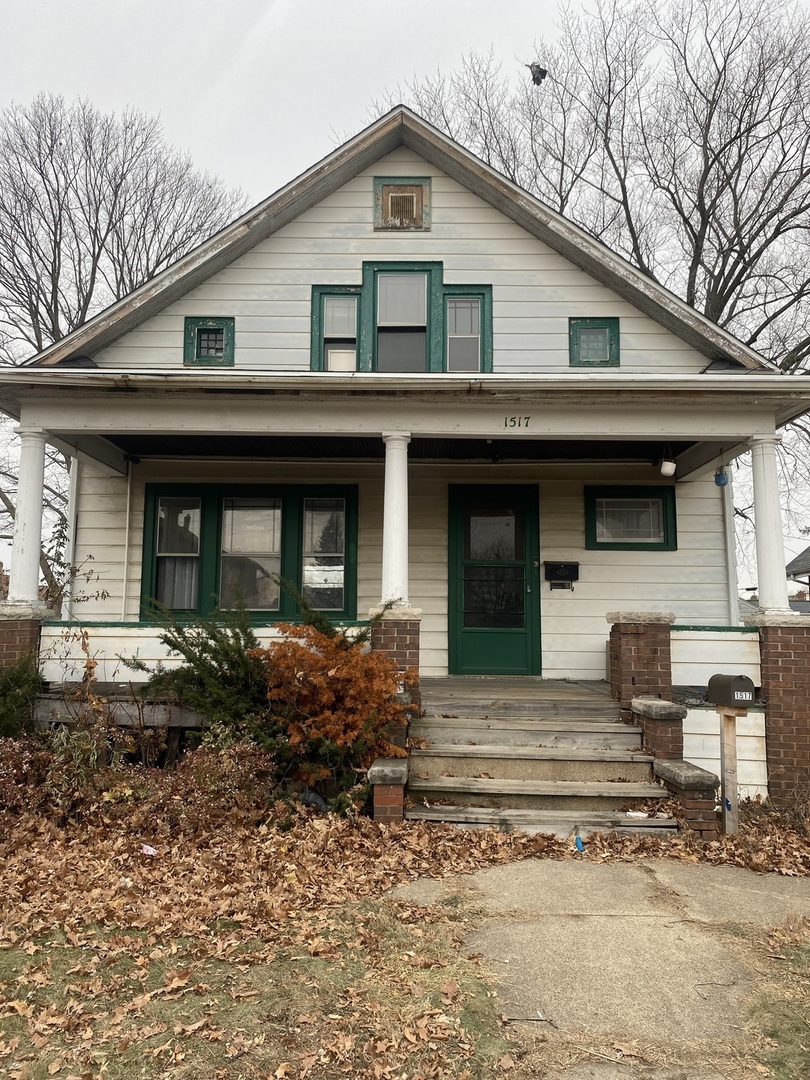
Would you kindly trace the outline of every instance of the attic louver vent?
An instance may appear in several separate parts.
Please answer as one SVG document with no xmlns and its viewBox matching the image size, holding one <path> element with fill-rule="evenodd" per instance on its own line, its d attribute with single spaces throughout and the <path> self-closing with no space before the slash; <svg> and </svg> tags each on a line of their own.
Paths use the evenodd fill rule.
<svg viewBox="0 0 810 1080">
<path fill-rule="evenodd" d="M 425 231 L 430 230 L 430 178 L 375 178 L 375 229 L 382 230 Z"/>
</svg>

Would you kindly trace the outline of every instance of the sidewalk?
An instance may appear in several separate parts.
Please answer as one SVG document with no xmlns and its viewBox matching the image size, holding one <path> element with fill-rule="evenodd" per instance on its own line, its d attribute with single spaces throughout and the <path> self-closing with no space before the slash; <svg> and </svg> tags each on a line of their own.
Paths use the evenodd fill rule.
<svg viewBox="0 0 810 1080">
<path fill-rule="evenodd" d="M 420 880 L 396 892 L 414 903 L 441 904 L 454 896 L 468 905 L 474 929 L 465 946 L 482 955 L 496 978 L 503 1013 L 513 1034 L 547 1063 L 535 1075 L 554 1080 L 710 1080 L 764 1075 L 750 1061 L 752 1004 L 766 974 L 756 948 L 762 929 L 810 915 L 810 881 L 662 859 L 650 859 L 626 864 L 533 860 L 435 881 Z M 566 1053 L 571 1046 L 579 1046 L 583 1054 Z"/>
</svg>

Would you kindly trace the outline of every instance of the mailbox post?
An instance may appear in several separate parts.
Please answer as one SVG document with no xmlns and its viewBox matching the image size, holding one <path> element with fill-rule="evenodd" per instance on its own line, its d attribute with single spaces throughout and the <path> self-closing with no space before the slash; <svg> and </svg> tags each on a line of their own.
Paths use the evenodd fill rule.
<svg viewBox="0 0 810 1080">
<path fill-rule="evenodd" d="M 722 812 L 723 833 L 736 834 L 739 828 L 736 729 L 736 717 L 747 715 L 749 705 L 753 704 L 755 693 L 752 681 L 747 676 L 716 674 L 709 679 L 706 698 L 715 705 L 720 719 L 721 760 Z"/>
</svg>

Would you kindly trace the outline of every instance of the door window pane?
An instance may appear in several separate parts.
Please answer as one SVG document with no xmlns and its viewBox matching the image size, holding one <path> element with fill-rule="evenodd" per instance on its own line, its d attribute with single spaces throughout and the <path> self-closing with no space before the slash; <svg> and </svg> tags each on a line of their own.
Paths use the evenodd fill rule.
<svg viewBox="0 0 810 1080">
<path fill-rule="evenodd" d="M 523 514 L 515 508 L 486 506 L 478 507 L 472 506 L 465 513 L 465 559 L 481 561 L 513 561 L 523 559 Z"/>
<path fill-rule="evenodd" d="M 302 558 L 302 594 L 307 603 L 316 610 L 342 610 L 344 606 L 345 566 L 345 499 L 314 498 L 304 500 Z"/>
<path fill-rule="evenodd" d="M 525 604 L 524 566 L 467 566 L 464 571 L 464 626 L 471 628 L 523 628 L 525 623 Z"/>
<path fill-rule="evenodd" d="M 278 610 L 280 594 L 276 579 L 280 572 L 281 520 L 281 499 L 234 498 L 223 500 L 220 581 L 220 603 L 224 608 L 232 607 L 240 601 L 250 610 Z"/>
<path fill-rule="evenodd" d="M 176 610 L 196 609 L 198 602 L 201 500 L 194 497 L 162 497 L 158 503 L 156 581 L 155 599 L 164 606 Z"/>
</svg>

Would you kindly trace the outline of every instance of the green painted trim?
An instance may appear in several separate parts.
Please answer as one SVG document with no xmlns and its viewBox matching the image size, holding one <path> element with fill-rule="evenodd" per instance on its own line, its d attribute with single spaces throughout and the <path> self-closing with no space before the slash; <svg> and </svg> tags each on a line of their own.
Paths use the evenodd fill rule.
<svg viewBox="0 0 810 1080">
<path fill-rule="evenodd" d="M 620 320 L 616 317 L 604 318 L 569 318 L 569 365 L 573 367 L 620 367 Z M 585 360 L 581 358 L 580 332 L 589 329 L 604 329 L 608 330 L 609 350 L 609 359 L 605 361 Z"/>
<path fill-rule="evenodd" d="M 235 321 L 234 317 L 186 317 L 184 325 L 184 364 L 195 366 L 211 366 L 218 367 L 234 365 Z M 201 329 L 223 329 L 223 353 L 221 357 L 197 356 L 198 331 Z"/>
<path fill-rule="evenodd" d="M 356 350 L 359 344 L 359 327 L 362 290 L 360 286 L 338 285 L 313 285 L 311 301 L 310 364 L 311 371 L 325 371 L 325 344 L 323 332 L 324 318 L 324 304 L 326 299 L 331 297 L 354 296 L 358 298 L 357 311 L 357 325 L 355 334 Z"/>
<path fill-rule="evenodd" d="M 759 627 L 737 626 L 730 626 L 724 625 L 720 626 L 706 625 L 684 625 L 674 624 L 669 628 L 673 631 L 703 632 L 720 633 L 738 633 L 759 634 Z"/>
<path fill-rule="evenodd" d="M 374 177 L 374 229 L 378 231 L 391 232 L 423 232 L 430 231 L 432 218 L 431 209 L 431 177 L 418 177 L 394 176 L 392 177 Z M 422 186 L 422 224 L 405 227 L 385 225 L 383 221 L 383 188 L 388 185 Z"/>
<path fill-rule="evenodd" d="M 526 605 L 527 622 L 526 629 L 529 644 L 530 668 L 525 674 L 536 676 L 542 674 L 539 554 L 539 488 L 535 485 L 506 484 L 502 485 L 448 484 L 448 670 L 450 674 L 462 674 L 462 650 L 463 543 L 464 539 L 463 518 L 464 507 L 469 499 L 502 501 L 511 497 L 522 502 L 525 509 L 525 560 L 531 600 Z M 493 670 L 489 674 L 515 674 Z"/>
<path fill-rule="evenodd" d="M 370 372 L 377 370 L 377 279 L 380 273 L 419 273 L 427 275 L 426 370 L 431 373 L 443 373 L 447 370 L 445 325 L 447 299 L 454 296 L 473 296 L 481 299 L 481 360 L 479 370 L 488 374 L 493 368 L 492 311 L 492 287 L 488 285 L 451 285 L 443 283 L 443 266 L 442 262 L 406 261 L 365 261 L 362 265 L 362 286 L 318 285 L 312 286 L 310 345 L 310 366 L 313 371 L 324 371 L 323 305 L 327 296 L 358 296 L 357 371 Z"/>
<path fill-rule="evenodd" d="M 277 497 L 282 500 L 281 575 L 294 581 L 299 591 L 302 585 L 301 541 L 303 526 L 304 500 L 308 498 L 343 498 L 346 503 L 344 605 L 342 611 L 326 612 L 329 617 L 339 621 L 354 620 L 357 616 L 357 566 L 358 488 L 353 485 L 291 485 L 155 483 L 146 485 L 142 571 L 141 614 L 140 624 L 159 622 L 153 616 L 156 578 L 157 510 L 159 498 L 165 496 L 198 496 L 201 500 L 200 571 L 198 606 L 182 616 L 192 621 L 197 616 L 210 614 L 215 610 L 219 584 L 221 517 L 223 499 L 231 497 Z M 293 600 L 282 592 L 278 612 L 271 613 L 263 609 L 251 613 L 251 618 L 259 624 L 296 621 L 297 611 Z"/>
<path fill-rule="evenodd" d="M 584 487 L 585 509 L 585 549 L 591 550 L 640 551 L 677 551 L 677 522 L 675 492 L 674 486 L 621 486 L 602 485 Z M 596 499 L 612 498 L 641 498 L 662 499 L 664 525 L 664 538 L 662 542 L 649 544 L 626 542 L 598 542 L 596 536 Z"/>
</svg>

